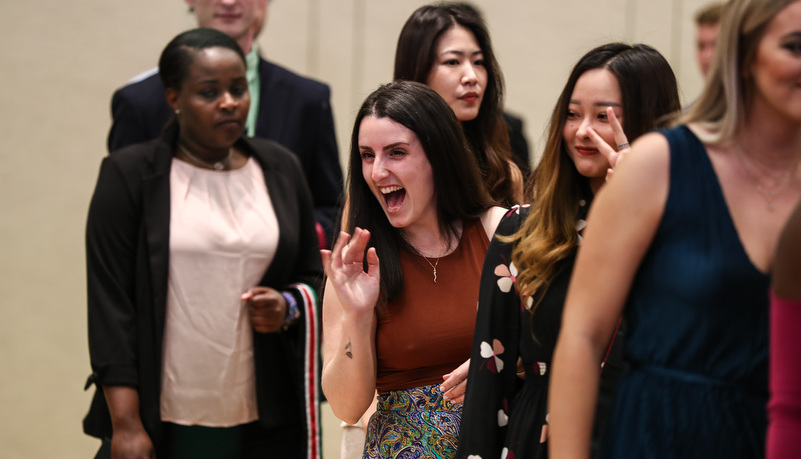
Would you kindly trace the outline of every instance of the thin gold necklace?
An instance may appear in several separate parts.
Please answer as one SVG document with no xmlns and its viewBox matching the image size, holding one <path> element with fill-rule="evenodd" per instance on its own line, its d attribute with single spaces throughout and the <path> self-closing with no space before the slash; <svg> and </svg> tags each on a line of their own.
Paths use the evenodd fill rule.
<svg viewBox="0 0 801 459">
<path fill-rule="evenodd" d="M 767 202 L 769 211 L 774 211 L 775 207 L 774 202 L 775 198 L 786 190 L 792 182 L 801 161 L 801 157 L 797 158 L 791 167 L 778 177 L 772 180 L 772 186 L 767 186 L 761 181 L 758 178 L 746 163 L 745 157 L 747 156 L 744 148 L 738 144 L 736 157 L 737 156 L 742 167 L 757 190 Z M 755 161 L 748 159 L 757 168 L 762 169 Z"/>
<path fill-rule="evenodd" d="M 230 147 L 226 156 L 226 157 L 214 162 L 204 160 L 191 153 L 183 144 L 179 142 L 178 145 L 182 152 L 193 161 L 200 164 L 212 169 L 216 171 L 221 171 L 226 169 L 226 163 L 230 165 L 230 161 L 233 155 L 233 147 Z"/>
<path fill-rule="evenodd" d="M 435 263 L 433 264 L 429 261 L 427 257 L 421 255 L 425 260 L 431 267 L 433 270 L 433 282 L 436 283 L 437 281 L 437 268 L 440 257 L 437 257 Z"/>
</svg>

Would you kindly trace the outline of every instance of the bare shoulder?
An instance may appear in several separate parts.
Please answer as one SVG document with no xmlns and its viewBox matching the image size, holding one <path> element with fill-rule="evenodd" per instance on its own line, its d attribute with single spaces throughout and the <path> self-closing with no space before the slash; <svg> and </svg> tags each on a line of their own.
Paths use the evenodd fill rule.
<svg viewBox="0 0 801 459">
<path fill-rule="evenodd" d="M 629 167 L 644 168 L 656 168 L 657 170 L 669 165 L 669 145 L 667 139 L 663 134 L 656 132 L 651 132 L 640 137 L 632 144 L 631 151 L 626 155 L 625 160 L 620 163 L 619 167 L 624 169 Z M 633 167 L 625 165 L 633 163 Z"/>
<path fill-rule="evenodd" d="M 666 137 L 658 133 L 649 133 L 637 139 L 623 161 L 619 162 L 611 179 L 598 193 L 589 214 L 602 214 L 608 217 L 612 228 L 619 228 L 620 223 L 644 230 L 644 240 L 648 239 L 648 233 L 655 229 L 662 216 L 667 199 L 669 188 L 669 174 L 670 158 L 669 145 Z"/>
<path fill-rule="evenodd" d="M 502 207 L 494 206 L 485 211 L 481 218 L 481 222 L 488 237 L 491 239 L 499 223 L 508 210 Z"/>
<path fill-rule="evenodd" d="M 633 143 L 630 151 L 625 157 L 623 161 L 619 161 L 612 178 L 604 188 L 616 189 L 623 185 L 629 192 L 633 187 L 643 192 L 663 190 L 666 194 L 669 178 L 670 153 L 667 138 L 662 134 L 655 132 L 644 135 Z"/>
</svg>

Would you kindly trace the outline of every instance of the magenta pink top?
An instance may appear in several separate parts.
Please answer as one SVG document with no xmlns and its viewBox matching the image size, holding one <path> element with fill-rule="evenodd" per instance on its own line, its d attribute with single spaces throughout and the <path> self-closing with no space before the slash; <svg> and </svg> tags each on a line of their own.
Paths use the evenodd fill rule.
<svg viewBox="0 0 801 459">
<path fill-rule="evenodd" d="M 801 458 L 801 299 L 787 299 L 778 297 L 771 291 L 771 323 L 770 344 L 771 348 L 770 367 L 770 400 L 768 404 L 768 418 L 767 459 L 794 459 Z"/>
</svg>

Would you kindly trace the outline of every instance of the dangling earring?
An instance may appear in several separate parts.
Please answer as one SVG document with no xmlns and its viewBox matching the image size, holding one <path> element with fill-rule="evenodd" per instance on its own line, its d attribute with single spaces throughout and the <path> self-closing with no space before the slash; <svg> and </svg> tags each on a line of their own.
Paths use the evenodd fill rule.
<svg viewBox="0 0 801 459">
<path fill-rule="evenodd" d="M 180 109 L 175 109 L 174 111 L 175 115 L 179 115 L 180 113 Z"/>
</svg>

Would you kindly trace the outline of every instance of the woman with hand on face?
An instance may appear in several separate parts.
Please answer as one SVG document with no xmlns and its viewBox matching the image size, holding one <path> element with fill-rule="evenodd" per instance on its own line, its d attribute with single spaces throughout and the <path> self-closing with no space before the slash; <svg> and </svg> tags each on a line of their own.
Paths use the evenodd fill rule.
<svg viewBox="0 0 801 459">
<path fill-rule="evenodd" d="M 501 222 L 486 255 L 481 281 L 479 303 L 463 417 L 458 457 L 489 457 L 547 458 L 548 421 L 547 402 L 552 355 L 561 322 L 562 308 L 588 210 L 596 193 L 604 186 L 610 162 L 607 158 L 627 149 L 628 142 L 663 123 L 665 118 L 680 109 L 676 80 L 668 63 L 660 53 L 647 45 L 610 43 L 588 51 L 574 67 L 552 113 L 545 151 L 526 192 L 531 205 L 512 209 Z M 604 389 L 610 397 L 621 370 L 617 346 L 603 368 Z"/>
<path fill-rule="evenodd" d="M 381 87 L 368 96 L 356 117 L 351 144 L 348 191 L 350 206 L 344 232 L 339 235 L 331 251 L 322 251 L 327 280 L 324 304 L 325 356 L 322 383 L 326 397 L 336 417 L 354 424 L 368 408 L 377 390 L 378 406 L 368 425 L 364 457 L 453 457 L 456 450 L 470 345 L 472 338 L 481 265 L 491 235 L 504 210 L 493 206 L 459 123 L 446 102 L 429 87 L 415 82 L 399 81 Z"/>
<path fill-rule="evenodd" d="M 502 114 L 504 91 L 503 75 L 494 55 L 486 25 L 475 9 L 464 3 L 438 3 L 418 8 L 405 23 L 398 40 L 395 58 L 394 79 L 416 81 L 432 87 L 450 106 L 463 127 L 483 174 L 491 195 L 499 205 L 510 207 L 523 201 L 523 178 L 519 168 L 512 160 L 507 127 Z"/>
<path fill-rule="evenodd" d="M 297 458 L 318 457 L 317 408 L 314 363 L 316 359 L 316 289 L 322 274 L 310 194 L 295 156 L 272 141 L 242 138 L 250 101 L 244 55 L 235 41 L 214 29 L 196 29 L 178 35 L 164 49 L 158 66 L 174 116 L 158 140 L 127 147 L 104 159 L 90 207 L 86 234 L 90 355 L 93 372 L 90 380 L 98 389 L 84 424 L 87 433 L 110 441 L 110 457 L 278 457 Z"/>
<path fill-rule="evenodd" d="M 595 202 L 570 285 L 554 359 L 550 407 L 552 457 L 560 458 L 588 457 L 598 375 L 597 362 L 602 358 L 621 312 L 628 320 L 625 355 L 631 370 L 622 378 L 601 447 L 603 457 L 751 458 L 764 456 L 768 383 L 769 286 L 778 236 L 801 199 L 801 51 L 801 0 L 731 0 L 726 7 L 711 72 L 702 95 L 680 126 L 639 138 Z"/>
</svg>

